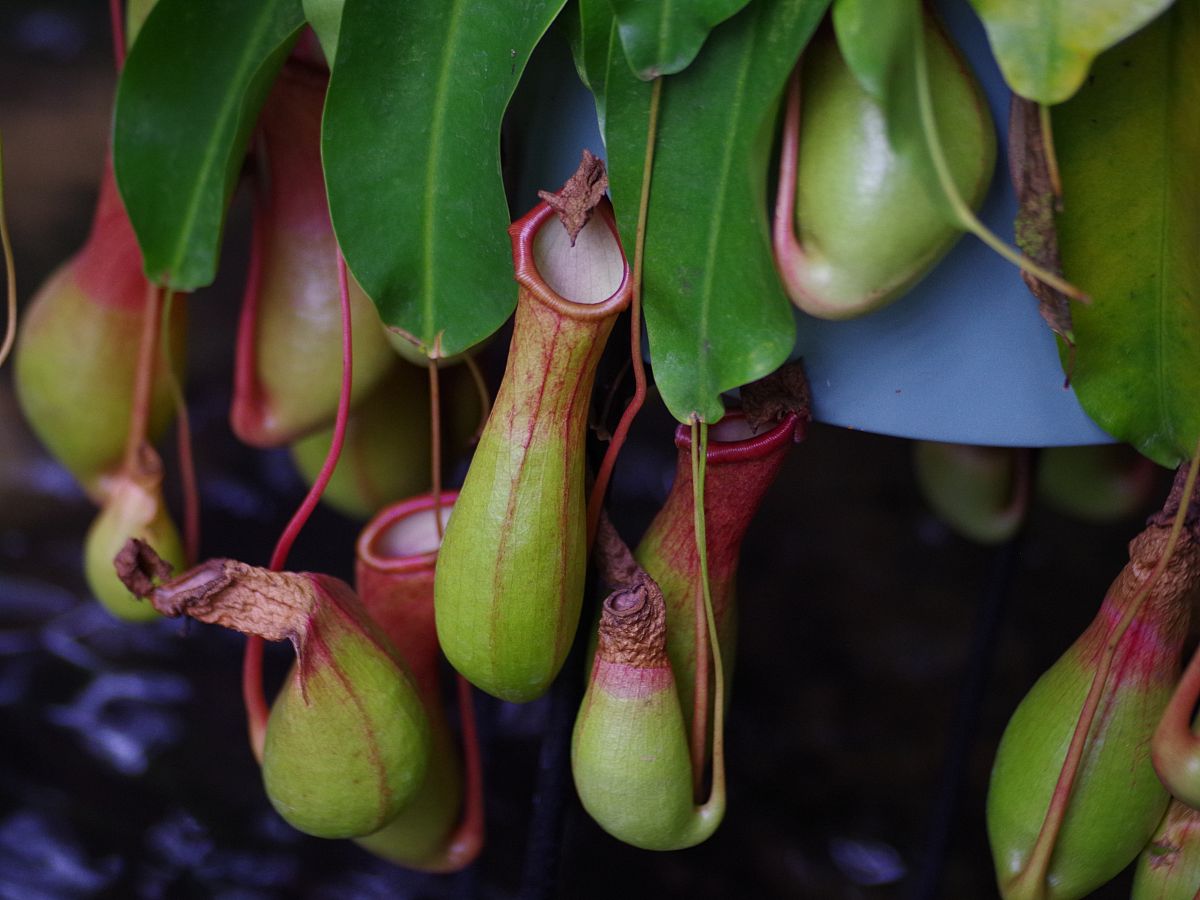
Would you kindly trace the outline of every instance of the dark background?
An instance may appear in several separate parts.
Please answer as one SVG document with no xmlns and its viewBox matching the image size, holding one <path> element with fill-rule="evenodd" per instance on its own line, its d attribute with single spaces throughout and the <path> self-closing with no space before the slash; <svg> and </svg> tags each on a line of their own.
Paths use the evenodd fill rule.
<svg viewBox="0 0 1200 900">
<path fill-rule="evenodd" d="M 694 850 L 660 855 L 633 850 L 609 838 L 586 818 L 541 736 L 574 717 L 570 682 L 554 696 L 519 708 L 476 695 L 486 751 L 489 843 L 476 867 L 455 877 L 420 877 L 375 860 L 352 844 L 309 839 L 289 829 L 269 807 L 246 744 L 239 690 L 241 638 L 212 627 L 117 625 L 87 598 L 81 572 L 82 537 L 95 511 L 22 424 L 11 392 L 12 363 L 0 372 L 0 898 L 172 897 L 275 898 L 602 896 L 861 898 L 995 896 L 983 815 L 988 770 L 1004 722 L 1026 689 L 1089 622 L 1139 526 L 1139 516 L 1105 527 L 1077 523 L 1035 506 L 1019 548 L 982 549 L 952 534 L 929 513 L 915 487 L 907 441 L 819 426 L 793 452 L 745 542 L 741 571 L 739 660 L 729 724 L 729 812 L 716 837 Z M 6 198 L 22 304 L 86 234 L 104 152 L 114 80 L 104 3 L 8 2 L 0 11 L 0 125 L 4 137 Z M 238 195 L 218 283 L 190 301 L 188 397 L 195 426 L 207 556 L 230 555 L 261 565 L 304 491 L 283 452 L 261 453 L 237 446 L 226 424 L 237 308 L 245 265 L 248 203 Z M 651 400 L 620 463 L 610 506 L 627 538 L 634 541 L 668 488 L 674 464 L 670 416 Z M 984 593 L 1003 583 L 1005 570 L 1013 579 L 985 693 L 967 706 L 978 714 L 978 734 L 966 753 L 948 751 Z M 349 576 L 357 524 L 322 509 L 296 545 L 291 566 Z M 963 764 L 962 799 L 951 819 L 935 812 L 952 762 Z M 944 867 L 929 867 L 930 831 L 940 820 L 950 840 Z M 279 679 L 291 650 L 276 646 L 267 661 Z M 503 364 L 502 339 L 487 352 L 493 379 Z M 1125 896 L 1127 882 L 1096 895 Z"/>
</svg>

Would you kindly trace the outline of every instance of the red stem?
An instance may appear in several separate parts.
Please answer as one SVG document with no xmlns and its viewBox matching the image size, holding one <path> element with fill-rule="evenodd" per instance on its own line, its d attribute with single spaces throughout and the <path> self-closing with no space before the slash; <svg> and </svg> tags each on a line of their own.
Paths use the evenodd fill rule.
<svg viewBox="0 0 1200 900">
<path fill-rule="evenodd" d="M 332 441 L 321 470 L 308 493 L 279 538 L 270 561 L 270 570 L 282 571 L 294 543 L 319 501 L 336 467 L 344 442 L 349 415 L 353 359 L 350 302 L 346 264 L 339 249 L 338 256 L 338 276 L 342 329 L 342 374 L 338 405 Z M 246 644 L 243 665 L 243 697 L 246 709 L 251 746 L 256 758 L 261 761 L 268 709 L 262 688 L 262 639 L 251 635 Z"/>
<path fill-rule="evenodd" d="M 605 496 L 615 464 L 633 422 L 643 405 L 646 397 L 646 380 L 641 347 L 641 324 L 640 315 L 645 234 L 653 169 L 662 81 L 661 77 L 655 79 L 649 105 L 649 118 L 643 168 L 643 176 L 635 237 L 630 306 L 631 324 L 630 343 L 635 382 L 635 392 L 623 413 L 604 456 L 590 495 L 587 510 L 587 547 L 591 546 L 596 535 Z"/>
<path fill-rule="evenodd" d="M 438 364 L 436 358 L 430 357 L 427 361 L 429 381 L 431 473 L 434 519 L 436 532 L 439 542 L 444 536 L 444 525 L 442 517 L 442 453 L 440 387 Z"/>
<path fill-rule="evenodd" d="M 115 66 L 118 74 L 123 67 L 126 55 L 125 34 L 121 0 L 109 0 L 109 8 L 114 56 Z"/>
<path fill-rule="evenodd" d="M 478 443 L 490 414 L 491 404 L 491 395 L 485 378 L 478 364 L 471 355 L 464 355 L 464 362 L 476 387 L 481 406 L 479 422 L 469 444 L 473 446 Z"/>
<path fill-rule="evenodd" d="M 161 322 L 162 303 L 161 292 L 155 284 L 147 282 L 137 360 L 125 450 L 124 469 L 126 473 L 136 473 L 142 445 L 146 442 L 149 428 L 150 410 L 153 398 L 154 374 Z"/>
<path fill-rule="evenodd" d="M 176 410 L 177 420 L 177 449 L 184 509 L 184 538 L 186 559 L 189 566 L 196 564 L 199 558 L 200 540 L 200 520 L 199 495 L 195 467 L 189 415 L 186 404 L 180 394 Z"/>
<path fill-rule="evenodd" d="M 278 571 L 283 569 L 293 544 L 317 505 L 336 467 L 344 442 L 349 414 L 352 379 L 352 351 L 351 314 L 346 265 L 339 250 L 338 259 L 338 276 L 342 323 L 342 379 L 332 441 L 321 470 L 305 498 L 278 540 L 269 565 L 271 570 Z"/>
<path fill-rule="evenodd" d="M 467 864 L 478 854 L 484 840 L 484 803 L 482 761 L 478 738 L 472 693 L 470 682 L 460 675 L 457 679 L 458 699 L 460 712 L 465 774 L 465 794 L 462 820 L 448 843 L 444 861 L 446 871 L 457 871 Z"/>
<path fill-rule="evenodd" d="M 175 295 L 168 291 L 163 301 L 162 356 L 165 363 L 165 376 L 175 408 L 177 431 L 177 455 L 179 464 L 184 511 L 184 548 L 187 565 L 195 565 L 199 557 L 201 536 L 199 497 L 196 475 L 189 413 L 185 396 L 174 368 L 171 343 L 171 324 Z"/>
<path fill-rule="evenodd" d="M 262 686 L 263 654 L 263 639 L 255 634 L 248 637 L 244 650 L 242 689 L 250 746 L 257 763 L 262 764 L 267 721 L 269 717 L 269 709 Z"/>
<path fill-rule="evenodd" d="M 635 392 L 622 414 L 598 471 L 588 503 L 588 545 L 594 540 L 606 492 L 616 462 L 634 420 L 645 403 L 647 384 L 641 346 L 640 299 L 641 290 L 640 253 L 635 258 L 635 267 L 631 305 L 630 336 L 631 358 L 635 382 Z"/>
</svg>

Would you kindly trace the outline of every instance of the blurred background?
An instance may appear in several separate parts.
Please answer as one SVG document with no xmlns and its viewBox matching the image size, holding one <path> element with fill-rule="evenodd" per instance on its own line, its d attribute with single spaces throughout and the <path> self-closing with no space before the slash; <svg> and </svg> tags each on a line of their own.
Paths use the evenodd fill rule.
<svg viewBox="0 0 1200 900">
<path fill-rule="evenodd" d="M 0 373 L 0 898 L 495 898 L 553 896 L 832 898 L 986 897 L 996 895 L 983 821 L 988 771 L 1004 723 L 1026 690 L 1090 621 L 1149 507 L 1108 526 L 1077 523 L 1035 504 L 1020 537 L 1000 549 L 979 547 L 952 533 L 924 504 L 914 479 L 910 442 L 817 425 L 791 454 L 746 540 L 741 566 L 738 662 L 728 728 L 730 810 L 714 839 L 690 851 L 654 855 L 623 846 L 591 823 L 573 795 L 561 753 L 580 687 L 575 673 L 551 697 L 520 707 L 476 695 L 485 753 L 488 843 L 477 865 L 455 876 L 421 876 L 381 863 L 351 843 L 314 840 L 294 832 L 270 808 L 247 745 L 239 690 L 242 638 L 219 629 L 167 621 L 147 626 L 118 624 L 86 596 L 81 565 L 83 535 L 95 511 L 64 471 L 46 456 L 21 420 L 13 395 L 11 361 Z M 4 138 L 6 208 L 14 242 L 21 304 L 86 235 L 102 165 L 115 79 L 104 3 L 9 1 L 0 8 L 0 128 Z M 239 194 L 231 217 L 219 281 L 189 301 L 188 396 L 195 434 L 203 516 L 203 554 L 262 564 L 305 490 L 285 451 L 257 452 L 235 442 L 227 422 L 236 323 L 248 241 L 248 197 Z M 634 543 L 665 495 L 674 472 L 673 420 L 652 397 L 620 461 L 609 505 L 621 530 Z M 291 566 L 351 577 L 357 523 L 322 508 L 296 544 Z M 494 384 L 503 365 L 504 338 L 492 342 L 484 360 Z M 292 651 L 269 648 L 269 677 L 278 684 Z M 1169 481 L 1162 472 L 1149 506 L 1162 502 Z M 1096 896 L 1126 896 L 1129 883 L 1116 882 Z"/>
</svg>

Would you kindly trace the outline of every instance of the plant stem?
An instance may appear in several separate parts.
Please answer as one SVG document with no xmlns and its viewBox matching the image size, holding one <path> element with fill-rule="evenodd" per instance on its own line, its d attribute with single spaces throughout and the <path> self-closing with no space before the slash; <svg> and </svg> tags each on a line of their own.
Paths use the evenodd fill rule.
<svg viewBox="0 0 1200 900">
<path fill-rule="evenodd" d="M 109 0 L 109 9 L 115 66 L 118 74 L 123 67 L 126 56 L 126 48 L 124 24 L 121 0 Z"/>
<path fill-rule="evenodd" d="M 265 697 L 262 683 L 263 657 L 263 639 L 256 635 L 250 635 L 245 645 L 243 659 L 242 686 L 243 701 L 246 713 L 249 744 L 255 760 L 262 765 L 267 722 L 269 717 L 269 707 Z"/>
<path fill-rule="evenodd" d="M 0 139 L 0 245 L 3 251 L 7 292 L 7 306 L 6 327 L 3 342 L 0 346 L 0 367 L 4 363 L 11 351 L 15 341 L 17 325 L 17 303 L 15 265 L 4 203 L 4 166 L 2 137 Z"/>
<path fill-rule="evenodd" d="M 153 396 L 154 379 L 162 319 L 162 290 L 152 282 L 147 282 L 130 412 L 130 419 L 127 433 L 123 468 L 126 473 L 136 473 L 139 468 L 139 455 L 142 447 L 147 441 Z"/>
<path fill-rule="evenodd" d="M 446 856 L 447 870 L 457 870 L 469 860 L 475 857 L 484 839 L 484 801 L 482 759 L 479 743 L 471 684 L 463 676 L 457 675 L 457 692 L 460 715 L 465 781 L 462 820 L 448 843 Z"/>
<path fill-rule="evenodd" d="M 342 370 L 338 405 L 331 444 L 321 469 L 308 493 L 282 533 L 273 551 L 269 567 L 273 571 L 282 571 L 295 540 L 313 512 L 335 469 L 344 443 L 349 413 L 352 382 L 353 352 L 350 303 L 347 271 L 344 259 L 339 249 L 337 260 L 342 332 Z M 252 752 L 261 764 L 267 719 L 269 714 L 262 687 L 262 637 L 252 636 L 247 639 L 243 662 L 243 698 L 246 709 L 248 730 Z"/>
<path fill-rule="evenodd" d="M 1060 169 L 1058 163 L 1053 136 L 1051 107 L 1044 104 L 1038 104 L 1039 124 L 1048 176 L 1052 190 L 1057 202 L 1061 204 L 1063 192 Z"/>
<path fill-rule="evenodd" d="M 915 76 L 918 106 L 927 149 L 943 194 L 962 227 L 972 233 L 994 251 L 1023 271 L 1074 300 L 1090 304 L 1090 297 L 1063 278 L 1038 265 L 1003 241 L 982 223 L 961 197 L 945 158 L 939 137 L 931 98 L 923 31 L 919 26 L 916 30 Z"/>
<path fill-rule="evenodd" d="M 195 565 L 199 558 L 200 536 L 200 520 L 199 497 L 194 460 L 189 413 L 184 393 L 175 372 L 171 343 L 171 333 L 172 309 L 176 294 L 168 288 L 165 292 L 163 304 L 162 326 L 160 340 L 166 382 L 175 407 L 177 428 L 177 448 L 184 508 L 184 546 L 187 565 Z"/>
<path fill-rule="evenodd" d="M 479 422 L 470 442 L 472 446 L 477 443 L 489 417 L 492 403 L 491 396 L 484 374 L 473 356 L 468 354 L 464 356 L 463 360 L 475 385 L 481 406 Z"/>
<path fill-rule="evenodd" d="M 589 499 L 587 541 L 589 548 L 594 540 L 605 495 L 617 459 L 634 420 L 644 404 L 647 385 L 641 345 L 641 294 L 645 236 L 662 87 L 662 76 L 654 80 L 650 101 L 648 130 L 644 161 L 643 176 L 635 236 L 630 313 L 630 350 L 635 382 L 635 392 L 622 414 L 598 471 Z"/>
<path fill-rule="evenodd" d="M 352 382 L 353 355 L 351 325 L 351 314 L 346 266 L 339 250 L 337 263 L 342 325 L 342 367 L 340 391 L 332 441 L 321 469 L 312 486 L 276 544 L 269 566 L 272 571 L 282 570 L 296 538 L 308 520 L 320 499 L 336 467 L 344 443 L 349 413 Z"/>
<path fill-rule="evenodd" d="M 708 425 L 693 414 L 691 421 L 691 458 L 693 482 L 693 513 L 696 547 L 698 555 L 701 589 L 708 628 L 708 646 L 703 648 L 705 656 L 711 648 L 713 667 L 713 762 L 710 794 L 702 809 L 702 814 L 709 813 L 717 814 L 723 811 L 726 798 L 724 734 L 724 683 L 723 664 L 709 582 L 704 504 L 704 484 L 707 456 Z M 697 663 L 702 649 L 697 646 Z"/>
<path fill-rule="evenodd" d="M 1184 525 L 1200 468 L 1200 444 L 1198 442 L 1185 483 L 1183 498 L 1174 519 L 1164 551 L 1147 581 L 1134 597 L 1122 617 L 1110 633 L 1082 708 L 1033 851 L 1024 869 L 1012 882 L 1013 887 L 1031 891 L 1029 898 L 1042 898 L 1045 894 L 1045 883 L 1058 835 L 1066 815 L 1072 791 L 1087 744 L 1087 739 L 1106 686 L 1107 679 L 1121 639 L 1144 604 L 1155 584 L 1171 560 Z"/>
<path fill-rule="evenodd" d="M 693 767 L 693 791 L 698 801 L 700 796 L 707 759 L 708 735 L 709 686 L 710 682 L 709 657 L 710 647 L 703 584 L 698 584 L 694 596 L 694 644 L 695 648 L 693 717 L 690 748 Z"/>
<path fill-rule="evenodd" d="M 439 542 L 444 535 L 444 524 L 442 518 L 442 475 L 440 383 L 437 359 L 429 356 L 427 363 L 429 378 L 430 430 L 431 475 L 434 518 L 436 532 Z"/>
</svg>

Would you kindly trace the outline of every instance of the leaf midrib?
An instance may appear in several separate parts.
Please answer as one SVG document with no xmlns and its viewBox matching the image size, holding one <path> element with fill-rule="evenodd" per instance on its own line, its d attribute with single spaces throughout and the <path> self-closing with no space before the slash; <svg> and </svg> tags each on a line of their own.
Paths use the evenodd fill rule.
<svg viewBox="0 0 1200 900">
<path fill-rule="evenodd" d="M 448 104 L 444 100 L 452 66 L 451 62 L 458 37 L 462 8 L 466 0 L 453 0 L 443 53 L 434 91 L 433 116 L 431 124 L 429 161 L 426 170 L 422 215 L 422 233 L 425 261 L 422 274 L 422 294 L 421 301 L 423 324 L 421 341 L 436 340 L 436 336 L 430 333 L 436 324 L 434 293 L 435 288 L 434 269 L 435 242 L 434 237 L 434 214 L 437 178 L 440 172 L 438 161 L 442 145 Z"/>
<path fill-rule="evenodd" d="M 660 13 L 655 63 L 656 67 L 662 64 L 669 45 L 668 35 L 669 31 L 669 23 L 673 6 L 672 0 L 661 0 Z"/>
<path fill-rule="evenodd" d="M 217 126 L 210 132 L 212 136 L 205 146 L 201 159 L 199 173 L 187 202 L 178 241 L 171 257 L 172 265 L 163 275 L 169 280 L 176 278 L 188 254 L 188 248 L 196 222 L 204 188 L 209 183 L 215 162 L 217 148 L 228 127 L 231 115 L 235 116 L 240 110 L 243 91 L 237 93 L 239 103 L 231 102 L 236 92 L 230 91 L 218 109 Z M 245 45 L 249 49 L 257 49 L 274 18 L 275 2 L 265 2 L 262 7 L 263 13 L 257 26 L 249 32 L 252 39 Z M 262 60 L 258 53 L 243 53 L 235 74 L 234 84 L 245 83 L 250 58 Z M 183 290 L 193 285 L 175 285 Z"/>
</svg>

